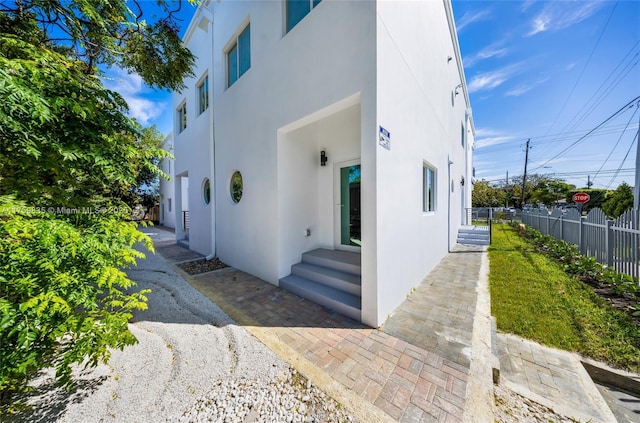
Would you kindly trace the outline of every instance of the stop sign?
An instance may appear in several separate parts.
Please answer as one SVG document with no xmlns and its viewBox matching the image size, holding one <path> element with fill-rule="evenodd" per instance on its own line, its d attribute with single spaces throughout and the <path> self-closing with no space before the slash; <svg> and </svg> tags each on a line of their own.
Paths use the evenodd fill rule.
<svg viewBox="0 0 640 423">
<path fill-rule="evenodd" d="M 581 204 L 587 203 L 590 199 L 590 195 L 586 193 L 580 192 L 579 193 L 575 193 L 572 197 L 573 202 Z"/>
</svg>

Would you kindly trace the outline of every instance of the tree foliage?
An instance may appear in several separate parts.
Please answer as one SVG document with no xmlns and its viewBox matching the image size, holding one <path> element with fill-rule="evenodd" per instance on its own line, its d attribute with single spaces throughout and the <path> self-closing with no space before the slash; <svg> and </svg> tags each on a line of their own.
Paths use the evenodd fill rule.
<svg viewBox="0 0 640 423">
<path fill-rule="evenodd" d="M 609 193 L 606 198 L 601 207 L 604 213 L 610 218 L 614 219 L 618 217 L 628 210 L 634 207 L 634 198 L 632 188 L 624 181 L 616 190 Z"/>
<path fill-rule="evenodd" d="M 171 11 L 154 23 L 144 21 L 138 2 L 85 0 L 18 0 L 0 3 L 0 171 L 0 337 L 0 401 L 6 400 L 10 393 L 25 389 L 30 378 L 42 367 L 54 365 L 61 384 L 70 384 L 70 367 L 73 363 L 93 365 L 109 358 L 109 348 L 121 348 L 136 341 L 126 326 L 133 310 L 146 308 L 145 292 L 132 289 L 135 284 L 121 270 L 144 256 L 133 248 L 140 241 L 151 247 L 150 239 L 138 231 L 135 225 L 126 221 L 131 211 L 122 203 L 141 181 L 159 173 L 156 161 L 166 155 L 160 148 L 157 131 L 143 128 L 127 116 L 127 105 L 121 96 L 105 88 L 99 80 L 99 65 L 115 65 L 139 73 L 146 82 L 157 87 L 180 88 L 184 77 L 191 74 L 192 54 L 181 45 Z M 168 2 L 159 0 L 160 7 L 168 8 Z"/>
<path fill-rule="evenodd" d="M 474 189 L 472 192 L 472 203 L 474 207 L 510 207 L 508 206 L 520 207 L 522 200 L 522 176 L 511 178 L 511 184 L 500 186 L 493 185 L 486 181 L 479 181 L 474 184 Z M 525 189 L 525 204 L 543 204 L 547 206 L 552 206 L 565 197 L 569 191 L 575 188 L 575 186 L 568 184 L 563 180 L 543 175 L 534 174 L 527 177 Z"/>
<path fill-rule="evenodd" d="M 0 105 L 0 193 L 11 193 L 30 203 L 75 207 L 95 205 L 107 199 L 115 199 L 137 181 L 138 174 L 154 172 L 154 159 L 165 154 L 160 147 L 149 142 L 144 130 L 133 120 L 126 116 L 127 105 L 121 96 L 104 88 L 97 76 L 83 72 L 85 65 L 56 51 L 53 46 L 40 45 L 41 33 L 32 21 L 17 21 L 6 15 L 0 15 L 0 95 L 4 100 Z"/>
<path fill-rule="evenodd" d="M 62 218 L 39 211 L 9 197 L 0 197 L 0 291 L 0 308 L 2 316 L 0 323 L 0 392 L 20 390 L 28 379 L 44 366 L 54 366 L 59 380 L 62 384 L 70 382 L 71 364 L 80 363 L 87 359 L 86 365 L 94 365 L 109 358 L 109 348 L 122 348 L 136 341 L 126 326 L 134 310 L 146 309 L 146 291 L 127 292 L 134 284 L 121 269 L 132 264 L 144 255 L 132 247 L 139 242 L 145 242 L 148 248 L 152 248 L 149 238 L 137 230 L 135 223 L 125 222 L 106 209 L 104 215 L 77 214 Z"/>
</svg>

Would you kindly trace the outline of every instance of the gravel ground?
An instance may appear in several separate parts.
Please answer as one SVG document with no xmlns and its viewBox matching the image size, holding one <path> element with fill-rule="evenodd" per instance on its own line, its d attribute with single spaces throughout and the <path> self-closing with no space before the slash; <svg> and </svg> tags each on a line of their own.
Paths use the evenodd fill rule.
<svg viewBox="0 0 640 423">
<path fill-rule="evenodd" d="M 575 423 L 576 420 L 561 415 L 546 407 L 499 385 L 494 387 L 495 401 L 495 423 L 502 423 Z"/>
<path fill-rule="evenodd" d="M 227 265 L 223 263 L 217 258 L 214 258 L 210 260 L 197 260 L 179 264 L 178 266 L 188 274 L 191 275 L 199 274 L 228 267 Z"/>
<path fill-rule="evenodd" d="M 214 304 L 184 281 L 161 258 L 148 254 L 148 258 L 129 272 L 140 288 L 150 288 L 149 309 L 136 314 L 129 328 L 140 342 L 122 351 L 114 351 L 108 365 L 101 365 L 94 369 L 75 371 L 78 387 L 70 392 L 55 387 L 51 371 L 45 372 L 32 384 L 36 391 L 25 400 L 30 407 L 22 412 L 1 420 L 11 422 L 163 422 L 197 422 L 220 421 L 230 422 L 351 421 L 350 416 L 336 403 L 294 371 L 280 358 L 236 324 Z"/>
</svg>

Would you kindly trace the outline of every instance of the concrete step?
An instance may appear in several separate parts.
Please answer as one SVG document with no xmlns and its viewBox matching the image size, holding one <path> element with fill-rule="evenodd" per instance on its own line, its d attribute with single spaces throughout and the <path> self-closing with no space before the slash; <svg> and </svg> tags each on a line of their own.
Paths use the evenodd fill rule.
<svg viewBox="0 0 640 423">
<path fill-rule="evenodd" d="M 457 238 L 457 242 L 458 244 L 467 245 L 490 245 L 489 239 L 485 240 L 465 239 L 463 239 Z"/>
<path fill-rule="evenodd" d="M 361 321 L 361 298 L 356 296 L 302 277 L 293 274 L 280 279 L 280 287 L 313 302 L 324 306 L 339 313 L 352 318 L 357 321 Z"/>
<path fill-rule="evenodd" d="M 316 249 L 302 254 L 302 262 L 335 270 L 356 275 L 361 275 L 361 267 L 360 254 L 352 252 L 338 250 L 320 249 Z"/>
<path fill-rule="evenodd" d="M 459 233 L 488 233 L 489 231 L 489 227 L 487 226 L 463 226 L 459 228 Z"/>
<path fill-rule="evenodd" d="M 464 234 L 458 233 L 458 238 L 461 239 L 475 239 L 483 240 L 485 239 L 489 241 L 490 237 L 488 233 L 484 234 L 479 234 L 481 233 L 475 234 Z"/>
<path fill-rule="evenodd" d="M 325 267 L 302 262 L 292 266 L 291 269 L 292 274 L 342 291 L 360 297 L 361 295 L 361 278 L 357 275 Z"/>
</svg>

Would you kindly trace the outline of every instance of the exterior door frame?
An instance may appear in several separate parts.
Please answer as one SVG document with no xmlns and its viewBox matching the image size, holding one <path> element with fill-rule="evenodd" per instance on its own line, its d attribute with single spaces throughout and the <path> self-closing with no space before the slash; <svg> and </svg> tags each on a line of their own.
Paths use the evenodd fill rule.
<svg viewBox="0 0 640 423">
<path fill-rule="evenodd" d="M 333 191 L 334 207 L 334 249 L 361 253 L 361 247 L 358 246 L 344 245 L 341 242 L 342 206 L 341 199 L 341 185 L 340 170 L 343 168 L 355 165 L 361 165 L 361 158 L 336 163 L 334 163 L 334 187 Z"/>
</svg>

